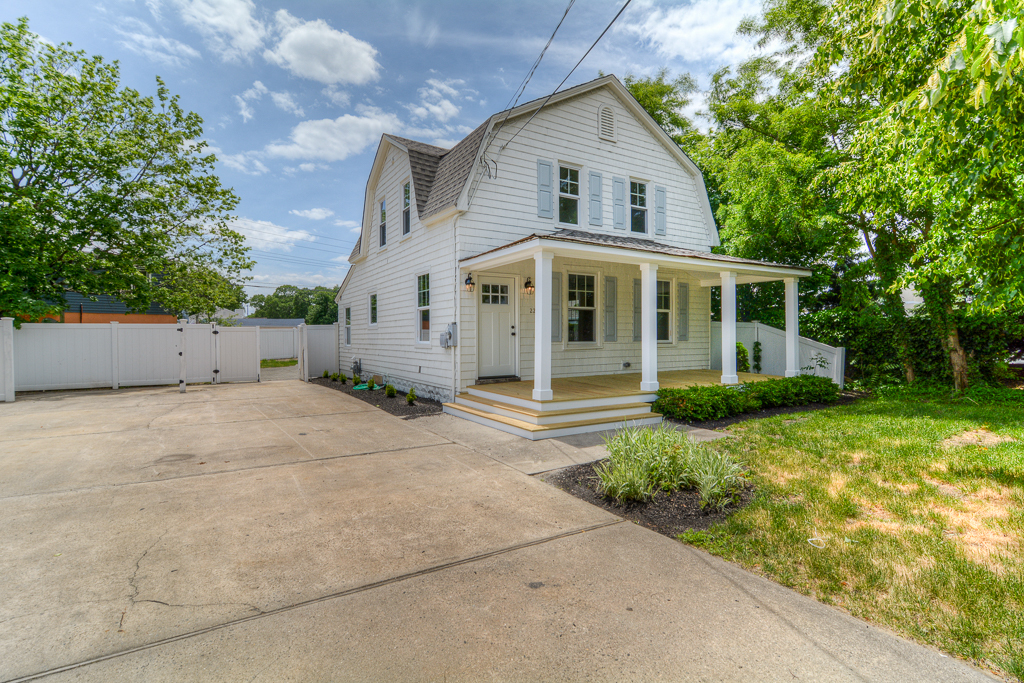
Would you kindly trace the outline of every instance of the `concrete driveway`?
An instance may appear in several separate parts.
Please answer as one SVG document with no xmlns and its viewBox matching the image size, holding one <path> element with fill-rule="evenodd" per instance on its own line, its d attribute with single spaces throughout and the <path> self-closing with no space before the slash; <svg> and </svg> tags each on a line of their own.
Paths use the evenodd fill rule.
<svg viewBox="0 0 1024 683">
<path fill-rule="evenodd" d="M 172 388 L 40 394 L 0 407 L 0 679 L 71 681 L 389 681 L 916 680 L 941 681 L 989 680 L 975 669 L 865 624 L 700 552 L 587 505 L 471 446 L 486 441 L 485 432 L 449 438 L 442 423 L 399 420 L 336 391 L 298 382 L 192 387 L 184 396 Z M 562 445 L 571 461 L 595 452 L 592 445 Z M 545 461 L 517 451 L 518 463 Z"/>
</svg>

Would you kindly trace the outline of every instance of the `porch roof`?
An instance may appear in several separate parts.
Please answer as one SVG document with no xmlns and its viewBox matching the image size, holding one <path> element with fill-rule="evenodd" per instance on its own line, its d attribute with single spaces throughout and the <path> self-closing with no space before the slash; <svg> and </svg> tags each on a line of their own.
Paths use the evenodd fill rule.
<svg viewBox="0 0 1024 683">
<path fill-rule="evenodd" d="M 737 283 L 745 283 L 811 276 L 811 271 L 804 268 L 676 247 L 646 239 L 602 233 L 593 233 L 568 229 L 563 229 L 551 234 L 534 234 L 460 261 L 461 269 L 488 269 L 530 258 L 537 252 L 548 251 L 560 256 L 596 260 L 613 260 L 620 263 L 650 263 L 711 274 L 729 270 L 738 274 Z M 704 286 L 718 285 L 721 281 L 717 277 L 700 282 Z"/>
</svg>

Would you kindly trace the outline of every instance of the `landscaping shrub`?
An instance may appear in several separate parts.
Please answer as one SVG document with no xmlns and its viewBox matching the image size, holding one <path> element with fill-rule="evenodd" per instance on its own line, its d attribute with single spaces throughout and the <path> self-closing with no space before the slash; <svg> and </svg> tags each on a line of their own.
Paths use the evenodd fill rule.
<svg viewBox="0 0 1024 683">
<path fill-rule="evenodd" d="M 367 381 L 366 383 L 367 387 L 367 389 L 372 391 L 376 388 L 376 384 L 372 376 Z"/>
<path fill-rule="evenodd" d="M 339 373 L 338 375 L 338 379 L 343 385 L 347 383 L 348 377 L 343 373 Z"/>
<path fill-rule="evenodd" d="M 324 370 L 322 376 L 322 378 L 327 378 L 329 377 L 329 373 L 328 370 Z"/>
<path fill-rule="evenodd" d="M 397 392 L 394 386 L 390 384 L 386 384 L 384 389 L 385 393 L 388 398 L 394 398 Z"/>
<path fill-rule="evenodd" d="M 686 435 L 663 424 L 657 429 L 638 427 L 621 429 L 612 439 L 605 439 L 609 457 L 595 468 L 603 494 L 619 501 L 649 501 L 659 492 L 698 487 L 702 506 L 722 509 L 733 499 L 744 483 L 741 467 L 728 456 L 717 452 L 704 444 L 698 444 Z"/>
<path fill-rule="evenodd" d="M 714 385 L 710 386 L 697 386 L 681 389 L 666 388 L 658 391 L 659 398 L 653 403 L 653 410 L 670 418 L 687 421 L 702 421 L 715 420 L 767 408 L 796 406 L 814 403 L 834 403 L 839 398 L 839 387 L 828 378 L 808 375 L 750 382 L 737 386 Z"/>
<path fill-rule="evenodd" d="M 357 385 L 361 384 L 361 379 L 359 375 L 354 373 L 353 378 L 353 385 Z"/>
<path fill-rule="evenodd" d="M 762 367 L 762 345 L 760 341 L 755 341 L 753 345 L 753 373 L 761 373 Z"/>
<path fill-rule="evenodd" d="M 414 387 L 411 387 L 406 395 L 406 400 L 408 405 L 414 405 L 414 403 L 417 398 L 416 392 Z"/>
<path fill-rule="evenodd" d="M 737 372 L 750 372 L 750 365 L 748 351 L 744 345 L 740 342 L 736 342 Z"/>
</svg>

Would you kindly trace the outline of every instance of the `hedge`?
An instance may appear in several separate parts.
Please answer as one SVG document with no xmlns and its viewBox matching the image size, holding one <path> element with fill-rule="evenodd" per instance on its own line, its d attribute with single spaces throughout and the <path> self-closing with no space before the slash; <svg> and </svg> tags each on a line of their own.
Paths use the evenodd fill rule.
<svg viewBox="0 0 1024 683">
<path fill-rule="evenodd" d="M 686 421 L 704 421 L 721 419 L 744 413 L 770 408 L 806 405 L 813 403 L 835 403 L 839 396 L 839 387 L 828 378 L 811 375 L 803 375 L 794 377 L 749 382 L 734 386 L 718 385 L 660 389 L 652 410 L 670 418 Z"/>
</svg>

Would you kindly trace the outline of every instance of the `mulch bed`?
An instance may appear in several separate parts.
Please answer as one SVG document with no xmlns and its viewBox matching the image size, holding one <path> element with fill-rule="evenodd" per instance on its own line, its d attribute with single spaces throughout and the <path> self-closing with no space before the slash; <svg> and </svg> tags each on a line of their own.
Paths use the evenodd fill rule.
<svg viewBox="0 0 1024 683">
<path fill-rule="evenodd" d="M 598 478 L 595 472 L 596 463 L 588 463 L 559 470 L 544 476 L 546 481 L 572 495 L 621 517 L 635 522 L 649 529 L 673 538 L 686 530 L 702 530 L 724 520 L 735 511 L 749 503 L 753 496 L 753 489 L 744 490 L 741 494 L 739 504 L 729 507 L 722 511 L 707 512 L 700 507 L 698 493 L 694 490 L 682 490 L 671 493 L 659 492 L 650 502 L 644 503 L 633 502 L 620 504 L 604 496 L 597 491 Z"/>
<path fill-rule="evenodd" d="M 383 387 L 372 391 L 366 390 L 353 391 L 351 379 L 343 385 L 340 381 L 322 378 L 311 378 L 310 383 L 336 390 L 375 406 L 393 415 L 407 419 L 412 419 L 428 415 L 435 415 L 441 413 L 443 408 L 441 403 L 423 398 L 418 398 L 412 406 L 408 405 L 404 393 L 398 392 L 394 398 L 386 397 Z"/>
<path fill-rule="evenodd" d="M 838 401 L 832 404 L 814 403 L 798 406 L 772 408 L 750 413 L 746 413 L 718 420 L 700 421 L 686 421 L 665 417 L 666 422 L 685 425 L 692 427 L 713 430 L 722 429 L 731 425 L 749 420 L 766 418 L 775 416 L 801 412 L 815 411 L 852 403 L 866 395 L 858 392 L 843 392 Z"/>
</svg>

